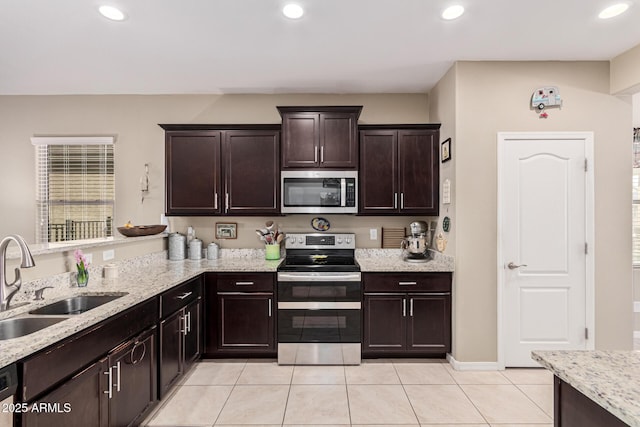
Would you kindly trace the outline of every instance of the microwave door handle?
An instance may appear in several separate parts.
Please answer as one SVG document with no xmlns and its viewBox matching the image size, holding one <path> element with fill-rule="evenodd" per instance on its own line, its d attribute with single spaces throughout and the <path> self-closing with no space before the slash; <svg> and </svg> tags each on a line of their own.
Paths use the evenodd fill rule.
<svg viewBox="0 0 640 427">
<path fill-rule="evenodd" d="M 340 179 L 340 206 L 345 208 L 346 204 L 346 180 L 347 179 L 344 178 Z"/>
</svg>

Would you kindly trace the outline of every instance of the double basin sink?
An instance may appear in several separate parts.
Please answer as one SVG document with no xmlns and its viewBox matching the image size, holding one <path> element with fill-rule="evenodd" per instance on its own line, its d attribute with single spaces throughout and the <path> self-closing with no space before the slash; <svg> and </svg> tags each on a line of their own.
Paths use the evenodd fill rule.
<svg viewBox="0 0 640 427">
<path fill-rule="evenodd" d="M 119 298 L 128 293 L 112 293 L 107 295 L 80 295 L 64 299 L 30 311 L 28 317 L 17 317 L 0 320 L 0 340 L 3 340 L 20 337 L 30 334 L 65 320 L 71 316 L 83 313 Z"/>
</svg>

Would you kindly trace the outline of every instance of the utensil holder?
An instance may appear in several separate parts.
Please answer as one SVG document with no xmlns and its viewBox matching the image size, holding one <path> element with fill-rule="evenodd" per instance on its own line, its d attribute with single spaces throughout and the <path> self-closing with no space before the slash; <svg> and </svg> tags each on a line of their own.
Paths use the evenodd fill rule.
<svg viewBox="0 0 640 427">
<path fill-rule="evenodd" d="M 280 245 L 278 244 L 271 244 L 265 246 L 265 259 L 268 260 L 276 260 L 280 259 Z"/>
</svg>

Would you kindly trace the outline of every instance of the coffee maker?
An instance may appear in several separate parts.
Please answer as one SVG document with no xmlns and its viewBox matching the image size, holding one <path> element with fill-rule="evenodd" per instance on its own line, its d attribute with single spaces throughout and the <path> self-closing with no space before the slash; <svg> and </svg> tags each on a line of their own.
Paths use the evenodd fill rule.
<svg viewBox="0 0 640 427">
<path fill-rule="evenodd" d="M 429 248 L 431 241 L 431 231 L 425 221 L 417 221 L 410 223 L 410 236 L 407 236 L 402 242 L 401 247 L 403 250 L 403 260 L 409 262 L 425 262 L 431 259 Z"/>
</svg>

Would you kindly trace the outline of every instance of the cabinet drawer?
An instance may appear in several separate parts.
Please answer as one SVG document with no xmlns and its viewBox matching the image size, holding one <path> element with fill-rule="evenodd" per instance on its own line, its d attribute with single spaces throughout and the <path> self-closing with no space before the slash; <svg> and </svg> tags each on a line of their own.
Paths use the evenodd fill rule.
<svg viewBox="0 0 640 427">
<path fill-rule="evenodd" d="M 201 277 L 197 277 L 182 284 L 178 285 L 170 290 L 163 293 L 160 297 L 160 305 L 161 309 L 159 317 L 164 318 L 195 300 L 201 295 Z"/>
<path fill-rule="evenodd" d="M 443 273 L 367 273 L 363 274 L 363 286 L 364 292 L 451 292 L 451 273 L 445 272 Z"/>
<path fill-rule="evenodd" d="M 156 298 L 153 298 L 128 310 L 58 343 L 48 349 L 44 350 L 25 360 L 22 364 L 22 376 L 23 380 L 22 401 L 29 401 L 58 382 L 70 376 L 105 354 L 130 337 L 157 322 L 158 315 Z"/>
<path fill-rule="evenodd" d="M 248 292 L 256 291 L 265 292 L 274 292 L 274 275 L 270 273 L 257 273 L 253 274 L 220 274 L 217 278 L 217 291 Z"/>
</svg>

